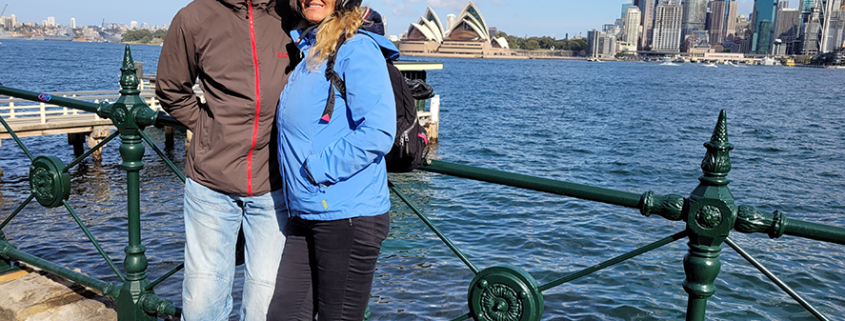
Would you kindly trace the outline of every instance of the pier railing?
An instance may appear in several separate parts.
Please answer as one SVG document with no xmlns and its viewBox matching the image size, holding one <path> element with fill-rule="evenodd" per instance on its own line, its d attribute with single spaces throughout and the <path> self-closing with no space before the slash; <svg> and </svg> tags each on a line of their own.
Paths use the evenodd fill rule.
<svg viewBox="0 0 845 321">
<path fill-rule="evenodd" d="M 716 291 L 715 281 L 721 269 L 720 254 L 723 243 L 729 246 L 819 320 L 830 320 L 730 238 L 730 232 L 763 233 L 774 239 L 786 235 L 845 245 L 845 228 L 795 220 L 780 212 L 765 213 L 749 205 L 737 204 L 728 188 L 731 165 L 729 153 L 733 148 L 728 139 L 726 112 L 721 111 L 701 165 L 703 173 L 696 188 L 686 196 L 679 194 L 658 195 L 650 191 L 640 194 L 565 182 L 439 161 L 427 160 L 421 170 L 635 209 L 647 217 L 654 216 L 678 222 L 679 231 L 634 250 L 581 270 L 570 272 L 551 282 L 540 284 L 525 270 L 508 264 L 479 268 L 397 186 L 389 182 L 389 187 L 445 244 L 474 274 L 467 291 L 469 312 L 451 320 L 527 321 L 540 320 L 544 311 L 544 292 L 682 239 L 687 239 L 689 249 L 682 262 L 686 277 L 681 287 L 689 294 L 685 320 L 704 320 L 708 300 Z M 29 177 L 30 195 L 0 223 L 0 274 L 16 269 L 15 261 L 24 262 L 78 283 L 116 300 L 119 320 L 154 320 L 158 317 L 178 316 L 180 311 L 172 302 L 155 295 L 155 287 L 182 269 L 180 265 L 152 281 L 148 278 L 146 248 L 141 242 L 140 171 L 144 166 L 145 142 L 183 182 L 186 178 L 142 130 L 149 126 L 182 126 L 163 112 L 153 110 L 141 98 L 131 54 L 127 45 L 122 69 L 120 97 L 112 104 L 88 102 L 0 86 L 0 94 L 84 111 L 112 121 L 118 131 L 100 143 L 104 144 L 120 136 L 120 152 L 127 177 L 127 200 L 128 236 L 122 272 L 117 267 L 67 201 L 71 186 L 69 171 L 96 150 L 98 145 L 66 165 L 55 156 L 34 156 L 8 126 L 4 116 L 0 121 L 31 161 Z M 17 249 L 1 233 L 22 209 L 34 201 L 46 208 L 64 207 L 119 279 L 121 284 L 108 283 L 44 260 Z"/>
</svg>

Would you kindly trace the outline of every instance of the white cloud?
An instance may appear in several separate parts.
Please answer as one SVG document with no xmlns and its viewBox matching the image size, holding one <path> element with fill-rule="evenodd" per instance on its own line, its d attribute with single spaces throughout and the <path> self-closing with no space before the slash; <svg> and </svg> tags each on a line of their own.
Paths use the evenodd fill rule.
<svg viewBox="0 0 845 321">
<path fill-rule="evenodd" d="M 437 9 L 438 8 L 447 8 L 452 9 L 457 11 L 461 10 L 465 6 L 468 1 L 466 0 L 426 0 L 427 4 L 433 8 Z"/>
<path fill-rule="evenodd" d="M 412 16 L 418 14 L 416 9 L 409 5 L 405 4 L 401 2 L 413 2 L 417 0 L 406 0 L 399 2 L 392 0 L 384 0 L 384 4 L 391 7 L 391 14 L 399 16 Z"/>
</svg>

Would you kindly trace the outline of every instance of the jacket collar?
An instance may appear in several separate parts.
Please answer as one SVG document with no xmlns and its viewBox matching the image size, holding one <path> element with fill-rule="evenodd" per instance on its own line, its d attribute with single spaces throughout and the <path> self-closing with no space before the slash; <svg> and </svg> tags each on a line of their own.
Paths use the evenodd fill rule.
<svg viewBox="0 0 845 321">
<path fill-rule="evenodd" d="M 245 0 L 216 0 L 218 1 L 232 7 L 241 8 L 246 7 L 247 5 L 247 1 Z M 266 5 L 272 2 L 274 2 L 274 0 L 252 0 L 252 2 L 253 6 L 257 6 L 262 4 Z"/>
</svg>

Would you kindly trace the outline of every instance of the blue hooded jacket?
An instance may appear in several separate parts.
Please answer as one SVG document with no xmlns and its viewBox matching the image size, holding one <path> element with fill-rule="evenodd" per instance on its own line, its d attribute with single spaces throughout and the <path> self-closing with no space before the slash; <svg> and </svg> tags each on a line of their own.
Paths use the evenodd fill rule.
<svg viewBox="0 0 845 321">
<path fill-rule="evenodd" d="M 388 212 L 390 208 L 389 194 L 384 156 L 392 148 L 396 127 L 395 102 L 385 59 L 396 60 L 399 56 L 398 50 L 386 37 L 360 30 L 353 38 L 346 41 L 338 50 L 334 69 L 346 84 L 346 100 L 334 89 L 335 106 L 329 122 L 321 118 L 329 96 L 330 84 L 325 75 L 326 61 L 314 70 L 309 70 L 307 61 L 301 62 L 290 75 L 289 81 L 281 95 L 277 113 L 280 171 L 284 179 L 287 204 L 292 216 L 321 221 L 380 215 Z M 305 57 L 315 40 L 317 30 L 313 30 L 298 45 Z M 300 39 L 300 31 L 292 31 L 292 39 Z"/>
</svg>

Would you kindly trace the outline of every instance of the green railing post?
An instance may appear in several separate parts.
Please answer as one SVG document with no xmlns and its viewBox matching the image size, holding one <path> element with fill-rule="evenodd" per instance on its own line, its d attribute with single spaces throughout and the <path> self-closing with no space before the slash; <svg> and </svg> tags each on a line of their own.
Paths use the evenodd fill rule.
<svg viewBox="0 0 845 321">
<path fill-rule="evenodd" d="M 134 119 L 141 114 L 148 114 L 149 108 L 139 96 L 138 79 L 135 73 L 136 69 L 133 62 L 130 49 L 127 44 L 121 72 L 120 89 L 121 96 L 108 112 L 120 133 L 121 143 L 119 151 L 123 161 L 121 165 L 127 173 L 128 244 L 125 248 L 126 255 L 124 265 L 127 280 L 120 291 L 117 303 L 118 320 L 125 321 L 156 320 L 155 316 L 150 315 L 144 311 L 144 303 L 147 292 L 146 287 L 149 283 L 146 273 L 148 263 L 145 254 L 145 246 L 141 243 L 140 208 L 140 170 L 144 167 L 143 158 L 145 150 L 139 131 L 144 129 Z"/>
<path fill-rule="evenodd" d="M 686 210 L 687 231 L 689 232 L 689 251 L 683 260 L 686 278 L 682 286 L 689 295 L 686 320 L 691 321 L 703 321 L 705 317 L 707 299 L 716 292 L 714 282 L 720 271 L 721 263 L 719 259 L 721 245 L 728 236 L 736 219 L 737 207 L 734 203 L 734 199 L 727 186 L 730 182 L 726 177 L 731 169 L 729 154 L 733 147 L 728 140 L 726 120 L 726 112 L 722 110 L 710 141 L 704 144 L 708 151 L 701 165 L 704 174 L 699 178 L 700 184 L 691 194 Z"/>
</svg>

